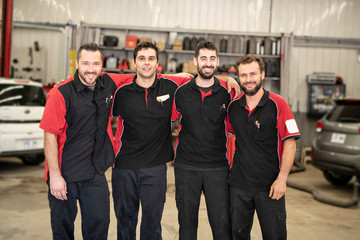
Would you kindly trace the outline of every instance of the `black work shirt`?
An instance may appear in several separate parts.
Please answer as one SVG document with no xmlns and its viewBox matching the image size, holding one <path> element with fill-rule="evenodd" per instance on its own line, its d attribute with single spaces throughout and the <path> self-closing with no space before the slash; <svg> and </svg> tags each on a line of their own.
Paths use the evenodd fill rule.
<svg viewBox="0 0 360 240">
<path fill-rule="evenodd" d="M 250 191 L 269 191 L 272 184 L 276 179 L 280 171 L 283 148 L 283 141 L 289 138 L 299 138 L 300 134 L 294 118 L 290 108 L 286 101 L 280 96 L 270 92 L 266 91 L 256 107 L 251 112 L 247 106 L 245 95 L 231 102 L 228 109 L 229 120 L 233 129 L 229 130 L 234 132 L 236 137 L 235 144 L 236 148 L 234 156 L 234 161 L 230 173 L 230 178 L 229 182 L 231 186 Z"/>
<path fill-rule="evenodd" d="M 62 175 L 67 182 L 74 182 L 93 178 L 96 173 L 101 175 L 114 163 L 114 154 L 112 140 L 111 128 L 109 124 L 109 118 L 112 96 L 116 88 L 114 81 L 106 74 L 99 76 L 96 82 L 94 92 L 82 84 L 76 71 L 74 78 L 66 81 L 51 89 L 47 97 L 47 101 L 42 119 L 40 125 L 41 128 L 48 132 L 58 135 L 58 152 L 59 164 Z M 47 181 L 47 165 L 46 163 L 45 178 Z"/>
<path fill-rule="evenodd" d="M 178 84 L 172 80 L 165 78 L 156 78 L 152 86 L 146 89 L 140 86 L 136 83 L 136 75 L 133 80 L 117 89 L 114 100 L 112 116 L 119 117 L 117 131 L 115 138 L 115 151 L 116 157 L 115 168 L 133 169 L 146 168 L 157 166 L 173 160 L 173 155 L 171 128 L 171 114 L 174 92 L 178 88 Z"/>
<path fill-rule="evenodd" d="M 178 144 L 176 150 L 175 167 L 186 169 L 202 170 L 217 169 L 224 169 L 228 168 L 228 160 L 226 156 L 227 148 L 226 149 L 227 138 L 225 122 L 226 115 L 226 109 L 232 98 L 224 83 L 215 78 L 215 82 L 211 90 L 206 93 L 197 86 L 195 81 L 196 75 L 191 81 L 178 88 L 175 94 L 175 106 L 173 119 L 180 117 L 178 140 Z"/>
</svg>

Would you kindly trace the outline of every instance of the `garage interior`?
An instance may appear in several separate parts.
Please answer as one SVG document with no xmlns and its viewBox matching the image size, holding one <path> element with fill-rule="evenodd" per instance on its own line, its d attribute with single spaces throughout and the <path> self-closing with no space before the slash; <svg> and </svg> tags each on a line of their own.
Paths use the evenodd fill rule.
<svg viewBox="0 0 360 240">
<path fill-rule="evenodd" d="M 323 100 L 326 94 L 322 92 L 314 102 L 313 86 L 325 86 L 328 90 L 340 85 L 343 97 L 360 97 L 360 27 L 360 0 L 322 0 L 318 1 L 272 0 L 201 0 L 197 1 L 107 0 L 103 2 L 92 0 L 50 0 L 3 0 L 1 12 L 1 77 L 35 81 L 42 84 L 45 94 L 57 82 L 74 74 L 76 52 L 82 43 L 95 40 L 101 47 L 104 55 L 104 71 L 116 73 L 135 73 L 135 68 L 131 65 L 132 51 L 137 42 L 145 40 L 156 41 L 161 51 L 159 57 L 161 67 L 157 70 L 162 73 L 197 72 L 192 63 L 194 43 L 202 39 L 208 39 L 214 42 L 219 50 L 220 65 L 218 74 L 236 76 L 234 69 L 236 59 L 247 53 L 257 54 L 263 58 L 266 65 L 265 89 L 280 95 L 288 102 L 300 129 L 301 137 L 297 142 L 296 163 L 290 176 L 287 191 L 288 239 L 359 239 L 360 210 L 358 202 L 358 187 L 355 176 L 346 186 L 335 186 L 325 180 L 321 171 L 313 166 L 311 160 L 311 147 L 317 122 L 333 105 L 333 99 L 329 102 Z M 51 239 L 49 208 L 47 198 L 47 186 L 43 179 L 44 164 L 29 166 L 22 163 L 18 157 L 0 156 L 0 239 Z M 178 239 L 177 211 L 175 203 L 173 167 L 169 163 L 167 198 L 162 222 L 163 239 Z M 200 211 L 198 239 L 212 239 L 203 198 Z M 112 211 L 109 233 L 109 239 L 116 239 L 116 220 Z M 261 239 L 261 232 L 258 224 L 254 223 L 251 239 Z M 76 223 L 76 238 L 81 239 L 81 221 L 79 213 Z M 110 184 L 111 168 L 106 173 Z"/>
</svg>

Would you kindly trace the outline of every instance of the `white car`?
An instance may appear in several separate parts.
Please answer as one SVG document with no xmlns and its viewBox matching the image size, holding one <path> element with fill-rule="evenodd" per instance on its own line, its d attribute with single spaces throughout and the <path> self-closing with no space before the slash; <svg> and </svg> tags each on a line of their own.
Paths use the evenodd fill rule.
<svg viewBox="0 0 360 240">
<path fill-rule="evenodd" d="M 41 84 L 33 81 L 20 79 L 12 79 L 0 78 L 0 157 L 7 156 L 13 156 L 18 157 L 22 160 L 24 164 L 31 165 L 35 165 L 44 161 L 44 154 L 43 150 L 44 146 L 43 139 L 43 130 L 38 127 L 44 110 L 46 100 L 43 89 Z"/>
</svg>

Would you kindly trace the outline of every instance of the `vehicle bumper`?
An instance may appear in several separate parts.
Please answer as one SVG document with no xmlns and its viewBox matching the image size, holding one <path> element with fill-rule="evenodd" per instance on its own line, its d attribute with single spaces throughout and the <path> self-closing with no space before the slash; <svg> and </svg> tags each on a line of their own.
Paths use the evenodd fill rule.
<svg viewBox="0 0 360 240">
<path fill-rule="evenodd" d="M 312 148 L 312 161 L 313 165 L 321 170 L 325 170 L 344 175 L 355 175 L 360 176 L 360 155 L 351 155 L 340 153 L 336 153 L 331 151 L 319 149 L 316 145 L 316 143 L 313 143 Z"/>
</svg>

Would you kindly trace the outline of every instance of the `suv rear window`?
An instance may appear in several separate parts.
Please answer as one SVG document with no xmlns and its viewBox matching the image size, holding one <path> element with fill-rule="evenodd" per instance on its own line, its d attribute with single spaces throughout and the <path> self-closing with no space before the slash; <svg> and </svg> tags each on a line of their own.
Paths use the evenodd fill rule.
<svg viewBox="0 0 360 240">
<path fill-rule="evenodd" d="M 42 88 L 34 86 L 27 85 L 13 84 L 0 84 L 0 106 L 45 106 L 45 98 L 44 93 Z"/>
<path fill-rule="evenodd" d="M 341 101 L 337 102 L 337 104 L 333 109 L 327 116 L 327 120 L 332 121 L 339 122 L 360 123 L 360 101 L 348 101 L 344 100 L 346 101 Z"/>
</svg>

